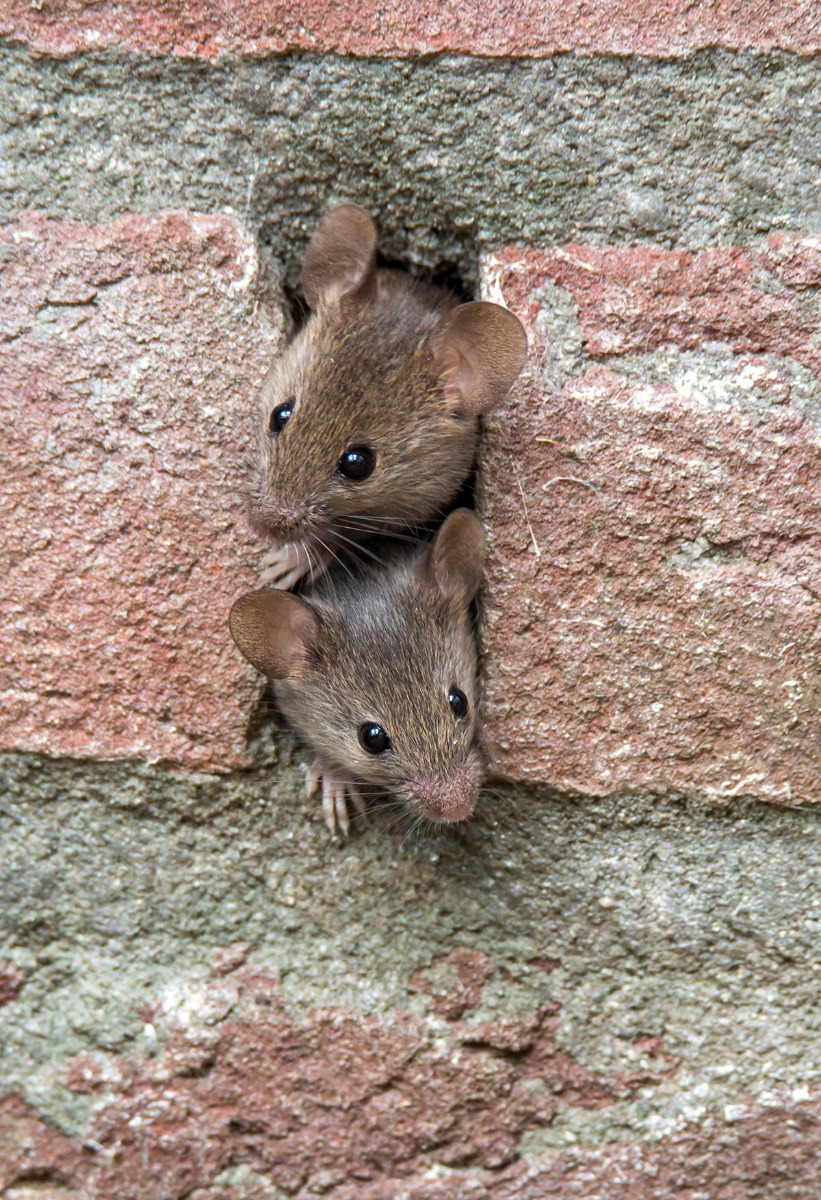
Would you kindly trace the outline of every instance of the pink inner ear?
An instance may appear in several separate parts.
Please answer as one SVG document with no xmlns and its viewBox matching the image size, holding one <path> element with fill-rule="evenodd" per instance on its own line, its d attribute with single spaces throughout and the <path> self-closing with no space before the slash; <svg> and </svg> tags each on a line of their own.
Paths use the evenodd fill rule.
<svg viewBox="0 0 821 1200">
<path fill-rule="evenodd" d="M 282 661 L 288 664 L 288 676 L 299 675 L 301 666 L 306 662 L 309 645 L 316 639 L 317 623 L 314 615 L 298 608 L 289 611 L 289 619 L 276 630 L 274 634 Z"/>
<path fill-rule="evenodd" d="M 477 396 L 480 391 L 480 367 L 473 362 L 466 351 L 457 345 L 449 344 L 444 347 L 440 359 L 444 367 L 441 381 L 445 398 L 450 408 L 455 412 L 460 412 L 466 415 L 478 415 L 482 410 L 482 406 L 471 402 L 471 397 Z"/>
<path fill-rule="evenodd" d="M 433 351 L 442 371 L 442 383 L 446 399 L 452 410 L 467 415 L 479 415 L 499 403 L 520 372 L 526 356 L 527 340 L 523 327 L 514 314 L 500 306 L 486 301 L 477 301 L 458 306 L 446 318 L 433 343 Z"/>
<path fill-rule="evenodd" d="M 317 615 L 307 602 L 288 593 L 263 590 L 241 596 L 233 605 L 229 618 L 231 633 L 240 652 L 256 667 L 272 679 L 281 679 L 299 675 L 306 664 L 308 647 L 316 644 L 319 634 L 320 623 Z"/>
</svg>

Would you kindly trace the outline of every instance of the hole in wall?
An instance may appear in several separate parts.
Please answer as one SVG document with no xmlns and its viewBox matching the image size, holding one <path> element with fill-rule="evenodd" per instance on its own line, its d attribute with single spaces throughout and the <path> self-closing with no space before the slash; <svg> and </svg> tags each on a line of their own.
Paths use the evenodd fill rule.
<svg viewBox="0 0 821 1200">
<path fill-rule="evenodd" d="M 283 280 L 283 293 L 290 323 L 290 336 L 294 336 L 299 333 L 307 321 L 310 311 L 298 284 L 291 281 L 290 275 L 286 275 Z"/>
<path fill-rule="evenodd" d="M 457 249 L 456 254 L 437 258 L 435 252 L 424 265 L 410 259 L 377 252 L 377 267 L 400 271 L 423 283 L 446 289 L 452 293 L 460 304 L 476 299 L 478 273 L 478 253 L 471 238 Z M 301 265 L 308 243 L 307 239 L 294 241 L 283 261 L 280 246 L 276 254 L 270 242 L 263 248 L 280 277 L 288 317 L 289 337 L 295 336 L 305 325 L 310 315 L 301 287 Z M 249 744 L 264 738 L 272 738 L 278 743 L 288 728 L 287 723 L 280 713 L 273 688 L 268 684 L 261 692 L 248 723 L 246 735 Z M 408 532 L 423 539 L 430 538 L 447 515 L 459 507 L 474 509 L 477 466 L 475 461 L 468 477 L 437 519 L 426 524 L 413 527 Z M 453 249 L 453 238 L 440 231 L 433 230 L 434 239 Z M 473 604 L 474 620 L 478 612 L 478 604 Z M 302 587 L 298 584 L 294 591 L 300 592 Z M 385 237 L 384 231 L 380 229 L 380 238 Z"/>
<path fill-rule="evenodd" d="M 474 288 L 455 262 L 444 260 L 427 269 L 421 269 L 399 259 L 392 258 L 379 253 L 377 259 L 378 267 L 401 271 L 422 282 L 447 289 L 452 292 L 461 303 L 475 299 Z"/>
</svg>

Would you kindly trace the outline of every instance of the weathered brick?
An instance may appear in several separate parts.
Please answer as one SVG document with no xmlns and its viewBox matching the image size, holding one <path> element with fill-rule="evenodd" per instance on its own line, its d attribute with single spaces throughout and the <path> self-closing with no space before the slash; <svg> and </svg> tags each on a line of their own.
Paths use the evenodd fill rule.
<svg viewBox="0 0 821 1200">
<path fill-rule="evenodd" d="M 42 1121 L 38 1114 L 17 1096 L 11 1094 L 0 1098 L 0 1188 L 4 1195 L 12 1195 L 11 1189 L 16 1185 L 24 1186 L 33 1181 L 54 1187 L 53 1196 L 73 1196 L 73 1191 L 62 1192 L 62 1186 L 72 1184 L 82 1157 L 80 1146 L 53 1127 Z"/>
<path fill-rule="evenodd" d="M 2 289 L 0 392 L 7 451 L 2 487 L 4 604 L 2 642 L 0 746 L 79 756 L 146 758 L 179 767 L 220 770 L 244 762 L 245 724 L 257 686 L 231 647 L 224 619 L 232 597 L 250 580 L 251 549 L 241 502 L 252 396 L 281 330 L 262 312 L 277 302 L 252 242 L 230 218 L 175 213 L 154 217 L 127 217 L 104 227 L 52 222 L 33 214 L 0 234 Z"/>
<path fill-rule="evenodd" d="M 494 772 L 592 796 L 623 789 L 684 791 L 718 799 L 747 795 L 778 801 L 821 800 L 821 678 L 817 655 L 821 616 L 821 450 L 818 422 L 819 349 L 815 329 L 817 244 L 777 238 L 755 251 L 709 251 L 696 256 L 641 247 L 600 251 L 575 245 L 545 252 L 510 248 L 489 264 L 488 279 L 529 325 L 533 350 L 530 371 L 504 411 L 489 424 L 480 500 L 492 536 L 484 633 L 488 741 Z M 564 304 L 570 313 L 557 323 L 549 311 Z"/>
<path fill-rule="evenodd" d="M 818 1193 L 818 1157 L 821 1150 L 821 1101 L 816 1093 L 805 1103 L 786 1102 L 766 1109 L 741 1106 L 732 1123 L 690 1122 L 674 1132 L 633 1143 L 621 1140 L 605 1145 L 571 1147 L 494 1173 L 471 1171 L 438 1178 L 424 1177 L 365 1185 L 347 1184 L 333 1193 L 335 1200 L 392 1200 L 399 1193 L 404 1200 L 572 1200 L 692 1200 L 696 1197 L 719 1197 L 723 1200 L 816 1200 Z M 195 1200 L 213 1200 L 205 1193 Z"/>
<path fill-rule="evenodd" d="M 210 58 L 226 53 L 261 55 L 291 51 L 336 52 L 358 55 L 411 55 L 454 52 L 476 55 L 541 57 L 566 52 L 675 56 L 712 46 L 766 50 L 779 47 L 803 55 L 821 50 L 821 29 L 815 0 L 769 3 L 764 0 L 616 0 L 591 4 L 582 0 L 546 5 L 535 0 L 508 0 L 492 6 L 473 0 L 468 4 L 430 0 L 391 0 L 346 7 L 315 0 L 297 5 L 250 0 L 230 4 L 222 0 L 191 0 L 182 6 L 147 0 L 126 5 L 107 0 L 91 5 L 81 0 L 45 0 L 34 7 L 26 0 L 1 0 L 0 35 L 25 42 L 36 53 L 63 55 L 119 44 L 141 54 Z"/>
<path fill-rule="evenodd" d="M 288 1013 L 278 986 L 268 971 L 243 968 L 186 995 L 183 1007 L 179 987 L 145 1013 L 169 1038 L 158 1060 L 110 1059 L 104 1069 L 86 1055 L 68 1065 L 68 1087 L 96 1098 L 95 1113 L 88 1125 L 88 1140 L 100 1149 L 80 1177 L 96 1200 L 181 1200 L 197 1187 L 212 1185 L 226 1167 L 241 1162 L 288 1194 L 304 1197 L 345 1182 L 396 1181 L 433 1163 L 498 1168 L 514 1160 L 522 1132 L 549 1124 L 561 1108 L 602 1109 L 665 1077 L 670 1067 L 664 1060 L 642 1061 L 632 1074 L 590 1072 L 557 1047 L 555 1008 L 476 1030 L 454 1021 L 435 1025 L 401 1010 L 375 1018 L 340 1009 L 313 1012 L 300 1021 Z"/>
<path fill-rule="evenodd" d="M 806 308 L 807 293 L 821 284 L 821 239 L 788 237 L 772 234 L 757 253 L 735 248 L 713 248 L 697 253 L 643 245 L 604 249 L 572 245 L 545 252 L 512 247 L 498 257 L 498 270 L 506 272 L 506 285 L 515 299 L 533 318 L 540 304 L 532 291 L 534 277 L 554 282 L 572 294 L 590 358 L 646 352 L 669 343 L 690 350 L 712 340 L 728 344 L 734 351 L 792 356 L 818 374 L 821 370 L 821 341 L 817 338 L 818 311 Z"/>
<path fill-rule="evenodd" d="M 143 1012 L 164 1034 L 164 1047 L 158 1057 L 79 1055 L 66 1065 L 67 1087 L 95 1101 L 82 1133 L 71 1139 L 45 1123 L 34 1109 L 13 1093 L 0 1101 L 0 1187 L 37 1180 L 60 1189 L 57 1196 L 104 1200 L 174 1200 L 283 1194 L 306 1200 L 322 1191 L 341 1200 L 463 1200 L 540 1200 L 544 1196 L 651 1200 L 714 1194 L 733 1200 L 815 1200 L 821 1129 L 821 1099 L 807 1088 L 798 1102 L 788 1095 L 764 1108 L 749 1099 L 734 1107 L 730 1121 L 694 1120 L 649 1139 L 572 1146 L 520 1159 L 518 1139 L 576 1108 L 597 1113 L 675 1078 L 678 1063 L 667 1060 L 656 1037 L 637 1043 L 635 1072 L 596 1074 L 573 1060 L 556 1044 L 557 1018 L 541 1013 L 476 1029 L 452 1020 L 435 1024 L 401 1010 L 378 1019 L 342 1009 L 314 1011 L 298 1020 L 288 1012 L 277 984 L 266 970 L 241 968 L 192 991 L 176 985 Z"/>
</svg>

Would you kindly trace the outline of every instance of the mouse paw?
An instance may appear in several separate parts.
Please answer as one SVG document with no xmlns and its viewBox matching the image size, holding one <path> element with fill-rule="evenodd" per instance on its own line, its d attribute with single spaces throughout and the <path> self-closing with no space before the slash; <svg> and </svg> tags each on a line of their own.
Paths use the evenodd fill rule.
<svg viewBox="0 0 821 1200">
<path fill-rule="evenodd" d="M 325 569 L 328 561 L 320 549 L 311 544 L 293 543 L 286 543 L 272 548 L 263 556 L 260 576 L 262 583 L 280 590 L 289 590 L 305 576 L 315 580 Z"/>
<path fill-rule="evenodd" d="M 342 769 L 331 766 L 318 757 L 307 769 L 306 778 L 306 793 L 309 797 L 315 795 L 321 779 L 323 816 L 326 824 L 332 833 L 340 832 L 344 838 L 348 835 L 350 826 L 349 804 L 360 816 L 366 812 L 366 803 L 356 783 L 343 774 Z"/>
</svg>

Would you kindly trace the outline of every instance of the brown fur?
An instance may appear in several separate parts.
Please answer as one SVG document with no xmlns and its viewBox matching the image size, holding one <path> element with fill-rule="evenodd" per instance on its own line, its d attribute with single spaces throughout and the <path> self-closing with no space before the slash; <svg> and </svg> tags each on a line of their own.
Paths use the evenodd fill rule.
<svg viewBox="0 0 821 1200">
<path fill-rule="evenodd" d="M 272 368 L 262 388 L 259 434 L 259 476 L 250 514 L 253 526 L 277 542 L 323 543 L 336 550 L 341 542 L 424 522 L 442 514 L 468 476 L 475 455 L 479 413 L 503 397 L 522 365 L 527 343 L 520 325 L 508 311 L 486 303 L 460 306 L 448 291 L 415 282 L 405 273 L 374 267 L 375 229 L 364 211 L 347 205 L 326 215 L 312 240 L 303 268 L 305 288 L 316 308 L 303 329 Z M 336 472 L 343 452 L 356 445 L 368 446 L 376 453 L 376 468 L 369 479 L 354 483 Z M 279 435 L 269 435 L 270 412 L 294 397 L 294 413 Z M 451 328 L 448 317 L 457 310 L 460 317 Z"/>
<path fill-rule="evenodd" d="M 481 773 L 477 739 L 477 659 L 470 606 L 480 579 L 484 550 L 479 521 L 468 510 L 458 510 L 449 517 L 429 547 L 396 549 L 388 563 L 376 568 L 360 568 L 354 576 L 339 568 L 327 574 L 304 597 L 262 590 L 240 598 L 232 611 L 231 628 L 240 650 L 275 679 L 274 688 L 283 712 L 295 729 L 324 760 L 341 768 L 347 775 L 393 793 L 410 811 L 435 821 L 459 821 L 468 816 L 475 805 Z M 360 745 L 357 731 L 365 722 L 382 724 L 391 739 L 393 750 L 378 756 L 369 755 Z M 458 720 L 448 704 L 448 692 L 454 685 L 464 692 L 470 705 L 467 716 Z M 268 621 L 270 654 L 260 656 L 260 629 Z M 249 622 L 248 613 L 256 608 L 257 622 Z M 283 633 L 293 644 L 283 650 Z"/>
</svg>

